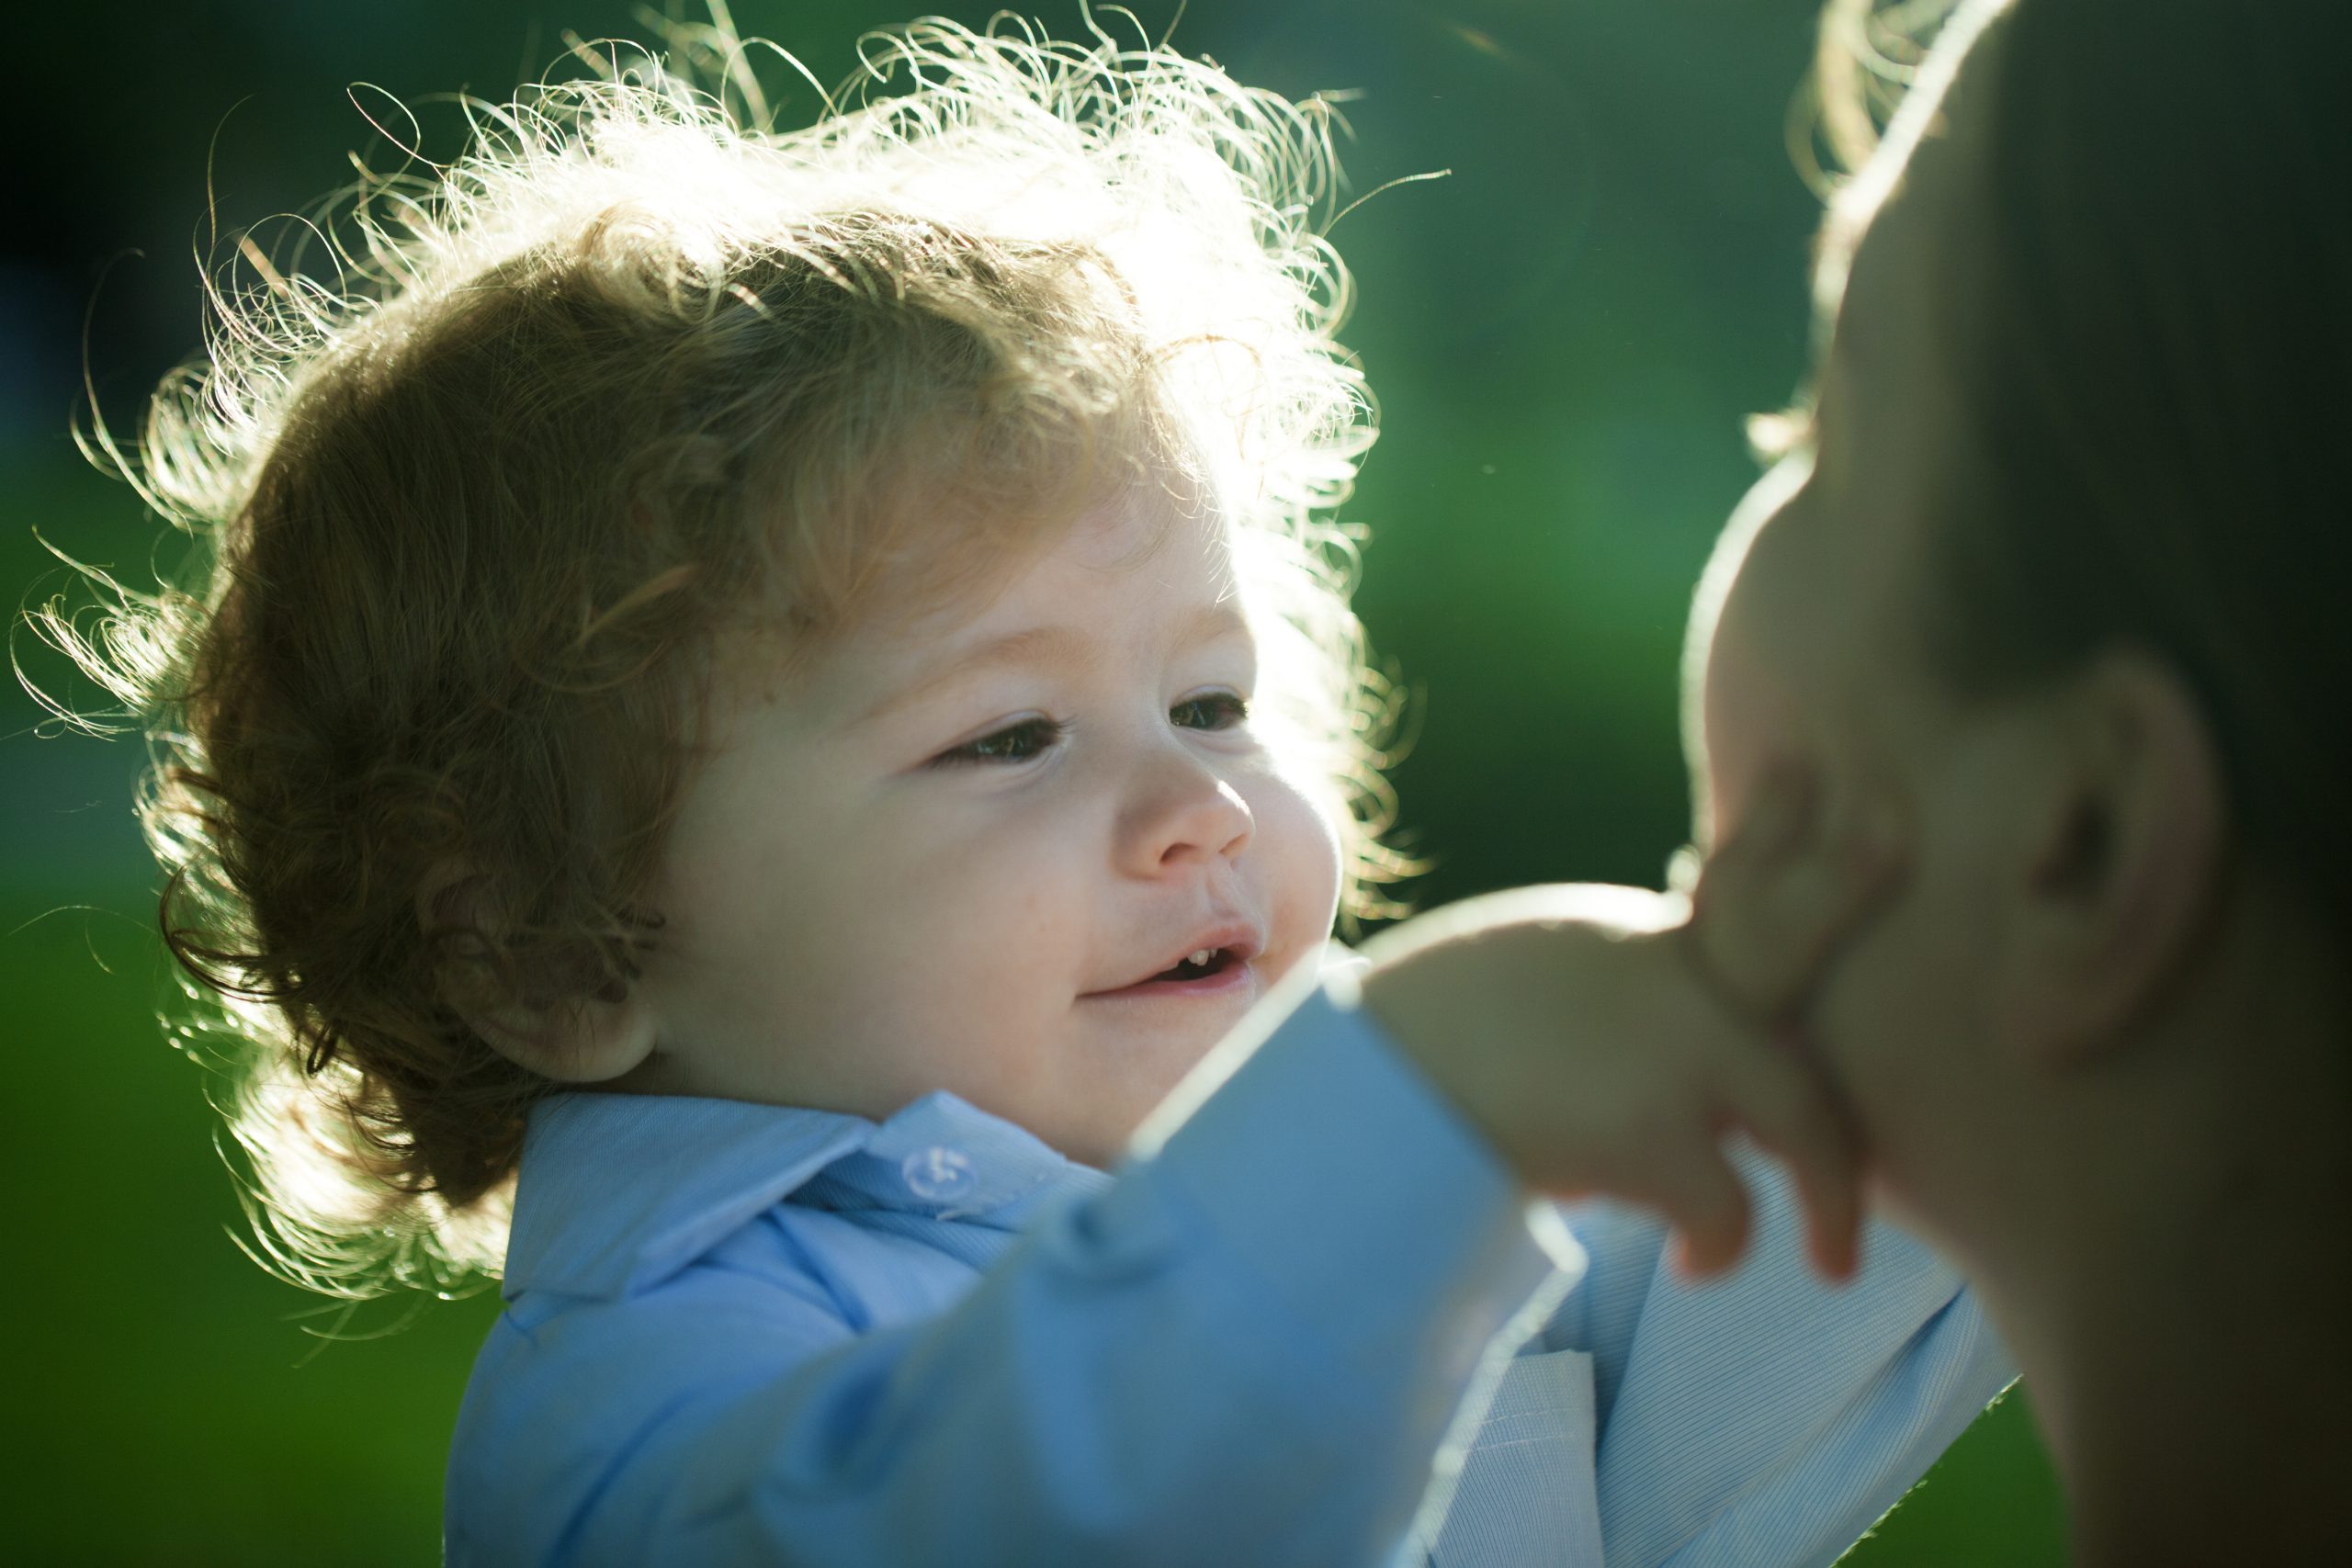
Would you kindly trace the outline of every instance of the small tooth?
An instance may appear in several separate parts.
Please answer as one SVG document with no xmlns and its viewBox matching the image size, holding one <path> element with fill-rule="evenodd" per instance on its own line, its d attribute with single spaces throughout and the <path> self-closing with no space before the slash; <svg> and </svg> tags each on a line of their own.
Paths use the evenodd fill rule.
<svg viewBox="0 0 2352 1568">
<path fill-rule="evenodd" d="M 1205 964 L 1214 954 L 1216 950 L 1204 949 L 1196 952 L 1190 955 L 1188 962 L 1197 966 Z"/>
</svg>

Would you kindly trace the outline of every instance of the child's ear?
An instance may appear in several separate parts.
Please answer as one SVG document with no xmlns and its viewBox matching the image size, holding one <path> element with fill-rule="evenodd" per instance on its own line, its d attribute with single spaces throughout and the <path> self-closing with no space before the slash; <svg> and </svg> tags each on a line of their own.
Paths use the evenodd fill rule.
<svg viewBox="0 0 2352 1568">
<path fill-rule="evenodd" d="M 628 1072 L 650 1056 L 657 1025 L 641 987 L 621 980 L 574 983 L 523 982 L 521 993 L 495 987 L 481 971 L 444 964 L 437 978 L 441 997 L 489 1046 L 526 1069 L 556 1081 L 583 1083 L 609 1080 Z M 426 933 L 469 929 L 495 942 L 499 921 L 489 876 L 469 863 L 453 862 L 439 865 L 419 886 L 416 904 L 420 928 Z"/>
<path fill-rule="evenodd" d="M 2041 719 L 2018 819 L 2026 829 L 2009 924 L 1995 976 L 1996 1021 L 2006 1044 L 2056 1070 L 2126 1043 L 2131 1027 L 2180 964 L 2213 911 L 2224 849 L 2226 806 L 2218 753 L 2202 711 L 2188 687 L 2169 668 L 2140 653 L 2102 656 L 2068 683 Z"/>
</svg>

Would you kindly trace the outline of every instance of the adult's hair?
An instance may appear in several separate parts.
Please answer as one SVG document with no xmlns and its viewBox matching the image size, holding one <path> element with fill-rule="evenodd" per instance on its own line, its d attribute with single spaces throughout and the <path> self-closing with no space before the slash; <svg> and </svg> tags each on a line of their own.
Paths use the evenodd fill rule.
<svg viewBox="0 0 2352 1568">
<path fill-rule="evenodd" d="M 2352 51 L 2352 7 L 2326 0 L 1984 0 L 1961 6 L 1950 27 L 1989 26 L 1997 53 L 1962 67 L 1955 112 L 1984 117 L 1988 154 L 1973 167 L 1952 243 L 1938 258 L 1939 349 L 1961 406 L 1928 595 L 1934 649 L 1963 691 L 1998 691 L 2053 674 L 2118 644 L 2152 650 L 2199 699 L 2222 756 L 2237 845 L 2270 875 L 2340 921 L 2352 884 L 2352 753 L 2344 733 L 2352 697 L 2352 507 L 2342 458 L 2352 427 L 2352 112 L 2341 74 Z M 1824 39 L 1841 50 L 1893 11 L 1833 5 Z M 1849 126 L 1861 117 L 1850 96 L 1830 113 Z"/>
</svg>

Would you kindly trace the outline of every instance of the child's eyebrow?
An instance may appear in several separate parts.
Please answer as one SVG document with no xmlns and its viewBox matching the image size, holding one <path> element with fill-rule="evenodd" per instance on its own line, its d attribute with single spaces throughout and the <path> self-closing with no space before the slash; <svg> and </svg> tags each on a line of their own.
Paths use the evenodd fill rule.
<svg viewBox="0 0 2352 1568">
<path fill-rule="evenodd" d="M 967 645 L 953 646 L 936 659 L 922 663 L 874 705 L 851 721 L 852 728 L 869 725 L 937 691 L 943 685 L 1004 666 L 1087 666 L 1100 661 L 1103 650 L 1102 641 L 1082 628 L 1063 625 L 1048 625 L 1022 628 Z M 1183 649 L 1249 633 L 1250 623 L 1238 602 L 1229 597 L 1197 607 L 1176 621 L 1169 647 Z"/>
</svg>

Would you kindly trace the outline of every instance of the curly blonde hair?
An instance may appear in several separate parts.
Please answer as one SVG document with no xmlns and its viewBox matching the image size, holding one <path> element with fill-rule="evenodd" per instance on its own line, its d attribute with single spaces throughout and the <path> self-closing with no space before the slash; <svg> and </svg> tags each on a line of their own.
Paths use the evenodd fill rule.
<svg viewBox="0 0 2352 1568">
<path fill-rule="evenodd" d="M 84 448 L 192 540 L 188 570 L 147 595 L 74 561 L 103 595 L 96 626 L 57 599 L 30 614 L 35 629 L 107 686 L 151 737 L 139 816 L 164 870 L 163 934 L 240 1070 L 232 1127 L 254 1166 L 247 1190 L 265 1263 L 308 1287 L 346 1296 L 496 1268 L 526 1107 L 552 1087 L 475 1038 L 449 1001 L 456 987 L 550 1003 L 624 985 L 662 917 L 642 904 L 703 724 L 718 635 L 731 625 L 776 628 L 782 658 L 804 655 L 886 590 L 956 591 L 1114 485 L 1170 470 L 1209 491 L 1234 523 L 1290 742 L 1310 749 L 1352 850 L 1351 912 L 1382 915 L 1388 799 L 1375 768 L 1391 706 L 1348 606 L 1355 540 L 1333 517 L 1375 432 L 1362 377 L 1336 342 L 1349 276 L 1322 237 L 1336 178 L 1328 108 L 1261 93 L 1148 41 L 1057 42 L 1001 18 L 984 35 L 934 19 L 865 39 L 860 73 L 807 129 L 779 130 L 744 41 L 715 6 L 713 25 L 675 30 L 663 51 L 608 43 L 574 50 L 596 68 L 492 104 L 468 100 L 463 155 L 367 178 L 297 226 L 275 260 L 248 236 L 210 284 L 206 356 L 162 384 L 129 451 L 95 417 Z M 417 897 L 447 865 L 469 868 L 465 912 L 426 930 Z M 953 489 L 959 533 L 943 538 L 910 495 Z"/>
</svg>

